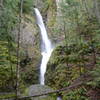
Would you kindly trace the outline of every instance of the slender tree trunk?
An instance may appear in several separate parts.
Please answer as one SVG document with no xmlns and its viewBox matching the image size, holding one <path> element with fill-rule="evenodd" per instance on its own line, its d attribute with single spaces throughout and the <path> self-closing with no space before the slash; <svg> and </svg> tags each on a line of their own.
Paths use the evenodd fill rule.
<svg viewBox="0 0 100 100">
<path fill-rule="evenodd" d="M 80 36 L 80 41 L 82 36 L 81 35 L 79 20 L 78 15 L 79 15 L 78 12 L 78 8 L 75 6 L 75 7 L 77 13 L 76 18 L 77 30 L 78 36 Z M 80 60 L 78 63 L 80 73 L 80 77 L 82 73 L 81 70 L 81 66 L 80 62 L 81 64 Z M 79 59 L 82 59 L 80 54 Z"/>
<path fill-rule="evenodd" d="M 14 86 L 14 81 L 13 78 L 14 80 L 13 75 L 13 69 L 11 59 L 11 54 L 10 50 L 11 52 L 10 46 L 11 48 L 9 38 L 8 40 L 8 50 L 9 60 L 11 71 L 11 79 L 12 83 L 11 81 L 12 89 Z"/>
<path fill-rule="evenodd" d="M 2 8 L 3 4 L 3 0 L 0 0 L 0 5 Z"/>
<path fill-rule="evenodd" d="M 66 34 L 66 24 L 64 19 L 63 17 L 63 22 L 64 26 L 63 30 L 65 37 L 65 42 L 66 50 L 65 53 L 67 50 L 67 40 L 68 38 Z M 66 62 L 67 68 L 68 66 L 68 59 Z M 69 56 L 67 54 L 66 52 L 66 56 Z"/>
<path fill-rule="evenodd" d="M 93 16 L 94 16 L 93 12 L 89 6 L 87 1 L 89 0 L 82 0 L 82 3 L 84 6 L 86 14 L 87 12 L 88 18 L 89 19 Z"/>
<path fill-rule="evenodd" d="M 16 73 L 16 100 L 18 100 L 19 92 L 19 69 L 20 67 L 19 64 L 20 66 L 19 62 L 20 58 L 19 60 L 20 56 L 19 52 L 20 50 L 20 40 L 21 28 L 22 28 L 21 25 L 22 20 L 23 6 L 23 0 L 20 0 L 20 7 L 19 20 L 19 26 L 18 35 L 17 48 L 17 60 Z"/>
<path fill-rule="evenodd" d="M 100 12 L 98 3 L 100 3 L 96 1 L 98 0 L 93 0 L 93 2 L 95 14 L 100 24 Z"/>
<path fill-rule="evenodd" d="M 94 67 L 96 63 L 96 55 L 95 48 L 93 48 L 93 59 L 94 63 L 93 61 Z"/>
<path fill-rule="evenodd" d="M 96 63 L 96 53 L 95 48 L 92 44 L 92 49 L 93 51 L 92 52 L 93 62 L 92 62 L 94 66 L 92 67 L 95 67 Z M 93 36 L 90 36 L 90 41 L 94 40 L 93 39 Z"/>
</svg>

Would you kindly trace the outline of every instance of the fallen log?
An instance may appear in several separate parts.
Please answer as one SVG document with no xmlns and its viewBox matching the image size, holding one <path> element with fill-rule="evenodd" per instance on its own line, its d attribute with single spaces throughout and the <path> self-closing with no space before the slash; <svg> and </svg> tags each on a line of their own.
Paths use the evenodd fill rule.
<svg viewBox="0 0 100 100">
<path fill-rule="evenodd" d="M 92 79 L 89 74 L 83 74 L 85 75 L 81 75 L 80 77 L 73 81 L 73 82 L 70 86 L 60 89 L 47 92 L 39 94 L 37 94 L 30 96 L 25 96 L 17 98 L 18 99 L 17 100 L 19 100 L 21 100 L 33 97 L 37 97 L 51 94 L 56 93 L 58 93 L 64 91 L 68 92 L 82 86 L 83 85 L 87 82 L 91 80 Z M 3 100 L 6 99 L 4 100 L 8 99 L 11 99 L 16 100 L 17 99 L 14 99 L 16 98 L 3 98 Z"/>
</svg>

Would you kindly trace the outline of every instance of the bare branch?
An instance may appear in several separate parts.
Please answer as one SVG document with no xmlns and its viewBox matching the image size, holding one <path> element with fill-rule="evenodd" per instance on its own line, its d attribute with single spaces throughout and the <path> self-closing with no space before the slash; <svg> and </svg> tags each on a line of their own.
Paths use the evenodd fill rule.
<svg viewBox="0 0 100 100">
<path fill-rule="evenodd" d="M 57 93 L 64 91 L 66 91 L 66 93 L 67 93 L 72 90 L 82 86 L 83 85 L 87 82 L 91 80 L 92 79 L 89 74 L 85 73 L 87 74 L 82 75 L 77 79 L 74 81 L 73 82 L 70 86 L 60 89 L 48 92 L 42 93 L 43 94 L 38 94 L 30 96 L 25 96 L 17 98 L 17 100 L 22 100 L 28 98 L 35 97 L 39 97 L 40 96 L 52 94 Z M 10 98 L 13 99 L 15 98 Z M 7 97 L 7 99 L 8 99 L 8 98 Z M 3 98 L 3 100 L 4 100 L 4 99 Z"/>
</svg>

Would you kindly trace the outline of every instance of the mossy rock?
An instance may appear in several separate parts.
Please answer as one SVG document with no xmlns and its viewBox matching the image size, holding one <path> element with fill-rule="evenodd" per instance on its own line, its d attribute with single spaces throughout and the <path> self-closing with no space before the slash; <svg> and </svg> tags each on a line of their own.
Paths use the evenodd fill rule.
<svg viewBox="0 0 100 100">
<path fill-rule="evenodd" d="M 25 95 L 30 96 L 34 95 L 38 95 L 48 92 L 53 91 L 53 89 L 49 87 L 44 85 L 36 84 L 37 85 L 32 85 L 28 88 L 27 88 L 25 92 L 26 92 Z M 55 97 L 54 97 L 50 95 L 46 95 L 44 96 L 36 97 L 32 97 L 31 100 L 55 100 Z"/>
</svg>

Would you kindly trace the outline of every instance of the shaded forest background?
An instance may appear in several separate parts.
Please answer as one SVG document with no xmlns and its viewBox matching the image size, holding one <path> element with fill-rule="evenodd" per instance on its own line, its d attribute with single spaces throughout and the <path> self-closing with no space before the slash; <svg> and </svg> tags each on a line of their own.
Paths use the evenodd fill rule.
<svg viewBox="0 0 100 100">
<path fill-rule="evenodd" d="M 18 89 L 20 93 L 26 95 L 28 92 L 27 88 L 31 85 L 35 84 L 39 84 L 39 67 L 41 59 L 40 50 L 40 41 L 41 39 L 39 35 L 39 31 L 36 25 L 34 11 L 34 6 L 38 7 L 41 12 L 43 16 L 44 21 L 47 27 L 48 34 L 52 41 L 56 47 L 51 57 L 47 67 L 47 71 L 45 76 L 46 78 L 46 84 L 53 89 L 58 89 L 70 86 L 75 80 L 79 78 L 83 75 L 87 75 L 87 78 L 91 79 L 83 85 L 75 89 L 68 92 L 62 92 L 56 95 L 59 95 L 65 100 L 99 100 L 100 98 L 100 41 L 100 0 L 63 0 L 59 3 L 53 0 L 24 0 L 23 3 L 23 7 L 21 8 L 21 6 L 20 0 L 1 0 L 0 3 L 0 98 L 6 97 L 1 94 L 10 92 L 11 94 L 6 95 L 8 98 L 9 96 L 13 97 L 15 96 L 17 74 L 19 75 L 18 80 Z M 55 100 L 56 94 L 55 94 L 45 100 Z M 19 44 L 19 49 L 18 46 L 18 37 L 20 37 Z M 20 16 L 21 9 L 23 14 Z M 17 64 L 21 65 L 19 66 L 17 70 Z M 19 57 L 17 54 L 19 50 Z M 20 34 L 18 33 L 20 29 Z M 85 77 L 83 80 L 85 81 Z M 77 83 L 79 82 L 81 81 L 77 81 Z"/>
</svg>

